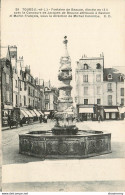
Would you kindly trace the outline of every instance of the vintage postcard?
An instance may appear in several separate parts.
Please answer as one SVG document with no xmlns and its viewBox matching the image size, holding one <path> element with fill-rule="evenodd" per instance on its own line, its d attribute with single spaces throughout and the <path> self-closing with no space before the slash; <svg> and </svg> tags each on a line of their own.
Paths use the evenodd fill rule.
<svg viewBox="0 0 125 195">
<path fill-rule="evenodd" d="M 1 71 L 1 148 L 0 154 L 1 158 L 1 192 L 98 192 L 124 192 L 125 188 L 125 82 L 125 0 L 111 0 L 107 1 L 101 0 L 80 0 L 76 1 L 56 0 L 1 0 L 1 57 L 0 61 Z"/>
</svg>

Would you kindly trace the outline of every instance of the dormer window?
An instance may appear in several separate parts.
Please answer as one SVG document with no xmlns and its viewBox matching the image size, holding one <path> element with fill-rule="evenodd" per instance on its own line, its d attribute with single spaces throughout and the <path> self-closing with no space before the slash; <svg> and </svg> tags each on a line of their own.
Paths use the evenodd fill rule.
<svg viewBox="0 0 125 195">
<path fill-rule="evenodd" d="M 88 65 L 86 64 L 84 64 L 84 69 L 88 69 Z"/>
<path fill-rule="evenodd" d="M 124 81 L 122 74 L 121 76 L 120 74 L 120 80 L 121 82 Z"/>
<path fill-rule="evenodd" d="M 101 69 L 101 67 L 100 63 L 97 63 L 96 65 L 96 69 Z"/>
<path fill-rule="evenodd" d="M 112 79 L 112 74 L 108 74 L 108 79 Z"/>
</svg>

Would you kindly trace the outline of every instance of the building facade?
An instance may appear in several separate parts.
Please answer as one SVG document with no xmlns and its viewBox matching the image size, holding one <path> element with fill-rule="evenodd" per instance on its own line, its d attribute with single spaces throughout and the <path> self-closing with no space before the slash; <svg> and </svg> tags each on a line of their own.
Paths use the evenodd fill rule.
<svg viewBox="0 0 125 195">
<path fill-rule="evenodd" d="M 45 102 L 45 112 L 51 115 L 53 112 L 57 111 L 57 105 L 58 95 L 59 97 L 58 89 L 54 87 L 51 86 L 50 81 L 49 82 L 45 82 L 44 84 L 44 88 Z"/>
<path fill-rule="evenodd" d="M 77 63 L 76 73 L 75 77 L 76 81 L 76 98 L 75 96 L 76 101 L 77 115 L 80 120 L 98 120 L 99 116 L 102 120 L 107 119 L 114 119 L 123 118 L 122 115 L 121 111 L 124 105 L 124 75 L 120 73 L 115 69 L 111 68 L 104 68 L 104 58 L 103 54 L 99 56 L 101 57 L 96 58 L 92 58 L 82 57 Z"/>
<path fill-rule="evenodd" d="M 9 125 L 12 120 L 14 121 L 18 121 L 20 123 L 21 120 L 25 118 L 25 122 L 29 122 L 30 118 L 33 120 L 37 117 L 37 121 L 42 114 L 43 116 L 44 106 L 45 106 L 44 101 L 44 82 L 42 79 L 34 78 L 31 73 L 30 66 L 24 66 L 24 63 L 23 56 L 18 58 L 17 53 L 17 47 L 15 46 L 9 46 L 1 49 L 1 58 L 0 62 L 1 68 L 1 107 L 2 125 L 5 126 Z"/>
<path fill-rule="evenodd" d="M 1 58 L 0 62 L 1 68 L 1 107 L 2 125 L 5 126 L 8 124 L 8 118 L 11 114 L 13 109 L 13 72 L 12 67 L 10 54 L 9 47 L 6 47 L 1 49 Z"/>
<path fill-rule="evenodd" d="M 14 117 L 19 119 L 19 111 L 20 113 L 19 109 L 20 105 L 19 98 L 20 94 L 19 85 L 19 74 L 17 66 L 17 47 L 15 46 L 9 46 L 10 55 L 12 67 L 13 73 L 13 115 L 15 115 Z"/>
<path fill-rule="evenodd" d="M 121 72 L 120 74 L 117 69 L 111 68 L 105 68 L 104 70 L 103 87 L 103 95 L 104 99 L 103 103 L 104 109 L 103 118 L 108 119 L 114 119 L 123 118 L 122 111 L 124 107 L 124 76 Z"/>
<path fill-rule="evenodd" d="M 42 91 L 41 92 L 41 87 L 38 83 L 36 79 L 32 76 L 30 68 L 30 66 L 26 66 L 26 67 L 21 69 L 20 72 L 19 82 L 20 94 L 20 107 L 22 111 L 22 112 L 26 112 L 29 116 L 33 118 L 35 117 L 35 119 L 40 117 L 41 113 L 43 110 L 43 101 L 44 95 Z"/>
<path fill-rule="evenodd" d="M 92 58 L 82 57 L 77 63 L 76 73 L 75 77 L 76 81 L 76 95 L 77 113 L 80 120 L 93 120 L 97 118 L 97 114 L 95 111 L 96 108 L 97 110 L 97 106 L 95 105 L 102 105 L 103 103 L 103 92 L 102 94 L 103 86 L 103 77 L 104 61 L 104 57 L 102 56 L 98 58 Z"/>
</svg>

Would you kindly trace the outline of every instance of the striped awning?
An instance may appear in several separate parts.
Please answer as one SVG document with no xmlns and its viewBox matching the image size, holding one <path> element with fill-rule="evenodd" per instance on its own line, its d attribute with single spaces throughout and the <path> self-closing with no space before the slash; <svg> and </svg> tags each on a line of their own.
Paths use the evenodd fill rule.
<svg viewBox="0 0 125 195">
<path fill-rule="evenodd" d="M 38 117 L 40 117 L 41 114 L 35 109 L 33 110 L 37 116 Z"/>
<path fill-rule="evenodd" d="M 29 117 L 33 117 L 33 116 L 29 110 L 25 109 L 24 111 L 26 112 Z"/>
<path fill-rule="evenodd" d="M 21 109 L 21 111 L 20 109 L 21 113 L 24 117 L 28 117 L 28 115 L 25 111 Z"/>
<path fill-rule="evenodd" d="M 43 117 L 44 115 L 40 110 L 39 112 Z"/>
<path fill-rule="evenodd" d="M 34 111 L 32 110 L 30 110 L 31 114 L 35 117 L 36 117 L 36 115 Z"/>
</svg>

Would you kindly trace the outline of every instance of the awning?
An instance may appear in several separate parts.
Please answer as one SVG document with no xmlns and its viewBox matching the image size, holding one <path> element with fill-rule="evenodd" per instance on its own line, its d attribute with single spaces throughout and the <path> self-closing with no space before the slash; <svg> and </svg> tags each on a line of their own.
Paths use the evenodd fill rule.
<svg viewBox="0 0 125 195">
<path fill-rule="evenodd" d="M 12 110 L 13 108 L 13 106 L 11 105 L 4 105 L 4 109 Z"/>
<path fill-rule="evenodd" d="M 93 108 L 79 108 L 79 113 L 94 113 Z"/>
<path fill-rule="evenodd" d="M 39 112 L 43 117 L 44 115 L 40 110 Z"/>
<path fill-rule="evenodd" d="M 51 113 L 49 112 L 44 112 L 45 115 L 49 115 Z"/>
<path fill-rule="evenodd" d="M 27 114 L 29 117 L 33 117 L 33 115 L 29 112 L 31 111 L 25 110 L 24 110 Z"/>
<path fill-rule="evenodd" d="M 35 109 L 33 110 L 37 116 L 38 117 L 40 117 L 40 113 Z"/>
<path fill-rule="evenodd" d="M 34 111 L 32 110 L 30 110 L 31 114 L 35 117 L 36 117 L 36 115 Z"/>
<path fill-rule="evenodd" d="M 118 109 L 114 108 L 110 108 L 109 110 L 108 108 L 106 109 L 105 107 L 104 111 L 107 112 L 115 112 L 113 113 L 118 112 Z"/>
<path fill-rule="evenodd" d="M 28 115 L 25 111 L 21 109 L 21 111 L 20 109 L 21 113 L 24 117 L 28 117 Z"/>
</svg>

